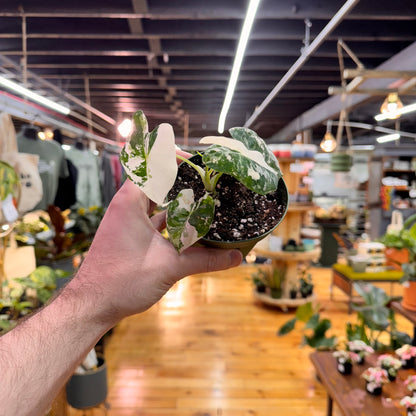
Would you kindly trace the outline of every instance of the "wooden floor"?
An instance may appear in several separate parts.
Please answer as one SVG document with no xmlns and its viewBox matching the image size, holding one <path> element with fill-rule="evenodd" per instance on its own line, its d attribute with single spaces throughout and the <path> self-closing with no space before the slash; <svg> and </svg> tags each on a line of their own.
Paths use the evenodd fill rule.
<svg viewBox="0 0 416 416">
<path fill-rule="evenodd" d="M 308 356 L 312 350 L 308 347 L 300 348 L 300 330 L 281 338 L 276 337 L 276 330 L 293 315 L 293 311 L 285 313 L 278 309 L 263 306 L 254 301 L 250 276 L 256 268 L 251 265 L 245 265 L 229 271 L 188 277 L 176 285 L 161 302 L 145 313 L 126 319 L 116 327 L 106 346 L 105 354 L 107 359 L 109 391 L 108 402 L 111 407 L 107 414 L 111 416 L 164 416 L 267 416 L 326 415 L 326 394 L 317 380 Z M 346 297 L 336 289 L 334 302 L 329 300 L 330 269 L 317 268 L 312 271 L 318 301 L 322 308 L 322 316 L 329 317 L 333 324 L 333 333 L 342 337 L 345 333 L 345 323 L 349 320 L 355 322 L 355 315 L 347 315 Z M 411 334 L 412 329 L 405 319 L 398 317 L 399 328 Z M 81 411 L 70 409 L 70 416 L 82 415 Z M 101 409 L 87 413 L 96 416 L 104 414 Z M 401 294 L 401 288 L 398 284 L 394 286 L 394 294 Z M 342 415 L 339 410 L 335 408 L 334 416 Z M 390 293 L 390 284 L 385 287 Z"/>
</svg>

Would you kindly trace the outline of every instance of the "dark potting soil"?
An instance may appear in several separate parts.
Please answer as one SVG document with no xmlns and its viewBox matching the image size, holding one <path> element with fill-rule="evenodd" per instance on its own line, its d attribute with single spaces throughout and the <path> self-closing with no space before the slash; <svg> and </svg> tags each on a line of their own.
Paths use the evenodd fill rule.
<svg viewBox="0 0 416 416">
<path fill-rule="evenodd" d="M 214 219 L 209 232 L 204 238 L 216 241 L 238 241 L 258 237 L 273 228 L 280 220 L 284 214 L 287 203 L 287 195 L 278 190 L 267 195 L 260 195 L 248 189 L 234 178 L 224 173 L 216 185 L 217 194 L 215 198 L 219 200 L 219 206 L 216 206 Z M 182 189 L 192 188 L 197 200 L 206 193 L 201 179 L 198 173 L 186 163 L 182 163 L 179 167 L 176 181 L 168 196 L 169 200 L 174 199 Z M 191 159 L 194 163 L 202 165 L 201 157 L 197 160 Z"/>
</svg>

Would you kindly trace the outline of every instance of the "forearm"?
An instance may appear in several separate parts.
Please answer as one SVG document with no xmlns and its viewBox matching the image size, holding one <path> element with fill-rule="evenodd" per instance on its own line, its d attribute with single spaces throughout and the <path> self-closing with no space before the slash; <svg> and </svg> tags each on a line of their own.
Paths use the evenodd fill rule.
<svg viewBox="0 0 416 416">
<path fill-rule="evenodd" d="M 0 412 L 2 416 L 45 415 L 51 403 L 77 366 L 104 333 L 111 327 L 112 323 L 104 321 L 99 314 L 98 301 L 98 294 L 89 288 L 82 286 L 82 280 L 75 278 L 72 283 L 48 306 L 21 323 L 14 329 L 0 338 L 0 372 L 3 380 L 7 380 L 0 389 Z"/>
</svg>

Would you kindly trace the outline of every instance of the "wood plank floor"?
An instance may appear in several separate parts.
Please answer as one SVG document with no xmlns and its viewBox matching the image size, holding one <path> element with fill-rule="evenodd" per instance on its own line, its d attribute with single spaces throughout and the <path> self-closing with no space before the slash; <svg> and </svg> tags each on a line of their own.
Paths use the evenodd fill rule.
<svg viewBox="0 0 416 416">
<path fill-rule="evenodd" d="M 111 416 L 164 416 L 267 416 L 326 415 L 326 393 L 317 380 L 308 356 L 312 350 L 308 347 L 300 348 L 301 332 L 297 331 L 282 338 L 276 337 L 276 329 L 293 316 L 293 311 L 285 313 L 278 309 L 263 306 L 253 299 L 250 275 L 255 271 L 255 266 L 243 265 L 238 268 L 224 272 L 191 276 L 181 281 L 156 305 L 145 313 L 126 319 L 118 325 L 107 343 L 105 353 L 107 361 L 109 389 L 108 402 L 111 407 L 107 414 Z M 343 337 L 347 320 L 355 322 L 355 314 L 347 315 L 346 297 L 338 289 L 334 291 L 335 301 L 329 301 L 330 269 L 314 268 L 313 281 L 323 316 L 331 318 L 333 326 L 332 333 Z M 412 334 L 410 323 L 398 316 L 399 328 Z M 95 409 L 87 414 L 101 416 L 104 411 Z M 70 416 L 82 415 L 81 411 L 70 409 Z M 401 286 L 394 285 L 394 294 L 401 294 Z M 334 416 L 338 416 L 342 413 L 335 408 Z M 390 285 L 382 286 L 390 294 Z"/>
</svg>

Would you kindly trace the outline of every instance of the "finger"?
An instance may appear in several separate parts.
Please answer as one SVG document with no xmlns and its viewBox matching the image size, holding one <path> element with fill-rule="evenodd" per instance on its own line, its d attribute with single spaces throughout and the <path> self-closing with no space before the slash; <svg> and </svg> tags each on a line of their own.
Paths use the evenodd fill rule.
<svg viewBox="0 0 416 416">
<path fill-rule="evenodd" d="M 181 272 L 185 275 L 223 270 L 240 265 L 243 259 L 242 253 L 238 250 L 229 250 L 198 247 L 190 247 L 183 252 L 179 257 Z"/>
<path fill-rule="evenodd" d="M 153 225 L 156 230 L 161 231 L 166 227 L 166 211 L 163 211 L 152 216 L 150 219 Z"/>
</svg>

